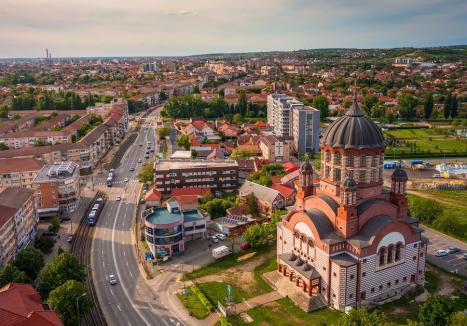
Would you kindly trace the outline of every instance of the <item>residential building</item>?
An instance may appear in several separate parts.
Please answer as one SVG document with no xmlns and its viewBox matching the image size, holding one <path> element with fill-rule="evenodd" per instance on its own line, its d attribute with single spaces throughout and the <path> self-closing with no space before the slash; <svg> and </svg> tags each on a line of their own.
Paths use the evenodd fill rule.
<svg viewBox="0 0 467 326">
<path fill-rule="evenodd" d="M 4 326 L 29 326 L 63 326 L 63 324 L 56 313 L 50 309 L 46 303 L 42 303 L 40 297 L 39 293 L 35 290 L 31 284 L 13 283 L 9 283 L 0 289 L 1 324 Z"/>
<path fill-rule="evenodd" d="M 33 187 L 36 191 L 37 203 L 37 211 L 40 216 L 52 215 L 57 213 L 68 214 L 75 211 L 80 197 L 80 177 L 79 166 L 75 163 L 71 161 L 63 161 L 52 164 L 45 165 L 39 172 L 37 176 L 33 181 Z"/>
<path fill-rule="evenodd" d="M 24 158 L 10 158 L 0 159 L 0 188 L 15 187 L 20 187 L 31 188 L 33 179 L 36 177 L 38 172 L 45 164 L 43 161 L 40 161 L 30 157 Z"/>
<path fill-rule="evenodd" d="M 261 150 L 263 158 L 270 161 L 278 161 L 276 162 L 288 161 L 290 158 L 292 145 L 291 141 L 280 138 L 270 134 L 268 135 L 266 134 L 261 136 L 259 146 Z"/>
<path fill-rule="evenodd" d="M 278 94 L 274 93 L 267 96 L 267 117 L 268 123 L 271 127 L 275 136 L 281 137 L 288 138 L 292 136 L 292 109 L 304 109 L 304 104 L 293 97 L 289 96 L 285 94 Z"/>
<path fill-rule="evenodd" d="M 171 160 L 160 160 L 154 164 L 154 174 L 155 188 L 165 194 L 169 194 L 173 188 L 206 188 L 214 192 L 232 191 L 238 188 L 238 165 L 236 161 L 228 160 Z"/>
<path fill-rule="evenodd" d="M 15 254 L 25 248 L 35 236 L 37 231 L 36 227 L 37 223 L 36 212 L 34 202 L 34 191 L 30 189 L 15 187 L 8 187 L 0 193 L 0 263 L 8 263 L 14 258 Z"/>
<path fill-rule="evenodd" d="M 245 200 L 248 195 L 252 193 L 254 194 L 258 202 L 261 213 L 267 216 L 271 215 L 275 209 L 281 209 L 285 207 L 286 201 L 280 192 L 274 189 L 249 181 L 245 181 L 245 183 L 240 187 L 239 192 L 239 197 Z"/>
<path fill-rule="evenodd" d="M 320 111 L 311 107 L 306 106 L 302 108 L 297 108 L 292 111 L 292 132 L 294 148 L 295 152 L 300 154 L 309 153 L 315 153 L 319 151 L 320 120 Z"/>
<path fill-rule="evenodd" d="M 422 231 L 417 220 L 408 214 L 406 191 L 407 175 L 400 165 L 395 169 L 391 177 L 391 190 L 383 190 L 383 169 L 385 142 L 383 134 L 377 125 L 360 111 L 355 98 L 353 105 L 346 114 L 335 121 L 328 127 L 321 141 L 321 178 L 319 188 L 313 185 L 313 166 L 308 162 L 303 163 L 299 171 L 299 178 L 295 209 L 290 211 L 277 226 L 277 248 L 278 270 L 270 275 L 281 292 L 287 290 L 289 297 L 307 311 L 327 306 L 343 311 L 351 307 L 369 306 L 381 302 L 396 299 L 409 290 L 425 283 L 425 262 L 427 251 L 427 240 L 421 236 Z"/>
</svg>

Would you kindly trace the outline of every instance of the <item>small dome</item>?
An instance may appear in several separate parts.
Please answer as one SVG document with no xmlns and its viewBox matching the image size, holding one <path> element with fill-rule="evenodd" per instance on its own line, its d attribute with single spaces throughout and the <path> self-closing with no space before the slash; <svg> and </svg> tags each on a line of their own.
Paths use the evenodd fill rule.
<svg viewBox="0 0 467 326">
<path fill-rule="evenodd" d="M 300 167 L 301 172 L 313 172 L 313 168 L 312 164 L 308 161 L 306 161 L 302 163 L 301 168 Z"/>
<path fill-rule="evenodd" d="M 397 165 L 391 176 L 391 179 L 397 181 L 406 181 L 408 180 L 408 176 L 405 170 L 399 165 Z"/>
<path fill-rule="evenodd" d="M 361 111 L 355 98 L 352 107 L 348 110 L 346 114 L 335 121 L 327 128 L 322 138 L 321 143 L 332 147 L 359 149 L 366 149 L 381 148 L 385 146 L 384 136 L 380 129 L 372 120 L 367 118 Z"/>
<path fill-rule="evenodd" d="M 342 188 L 348 190 L 355 190 L 357 187 L 357 185 L 354 179 L 353 178 L 353 173 L 349 173 L 347 177 L 345 179 L 342 184 Z"/>
</svg>

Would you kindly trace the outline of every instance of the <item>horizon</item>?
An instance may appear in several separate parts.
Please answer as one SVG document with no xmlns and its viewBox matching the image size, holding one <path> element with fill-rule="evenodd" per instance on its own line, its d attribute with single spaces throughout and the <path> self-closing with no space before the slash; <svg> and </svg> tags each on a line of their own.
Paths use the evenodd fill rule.
<svg viewBox="0 0 467 326">
<path fill-rule="evenodd" d="M 434 47 L 467 44 L 467 2 L 460 0 L 413 0 L 408 3 L 402 0 L 383 0 L 378 3 L 368 0 L 363 0 L 350 4 L 344 0 L 321 0 L 311 3 L 301 0 L 277 0 L 273 2 L 260 0 L 253 3 L 243 0 L 232 3 L 215 2 L 211 0 L 175 0 L 169 3 L 162 0 L 138 0 L 132 3 L 122 0 L 103 0 L 98 3 L 90 0 L 71 1 L 64 3 L 51 0 L 0 0 L 3 9 L 0 18 L 0 40 L 2 47 L 0 58 L 8 59 L 21 58 L 43 58 L 47 47 L 54 58 L 105 57 L 182 57 L 199 55 L 280 51 L 287 52 L 299 49 L 314 49 L 351 48 L 362 49 L 419 47 Z"/>
</svg>

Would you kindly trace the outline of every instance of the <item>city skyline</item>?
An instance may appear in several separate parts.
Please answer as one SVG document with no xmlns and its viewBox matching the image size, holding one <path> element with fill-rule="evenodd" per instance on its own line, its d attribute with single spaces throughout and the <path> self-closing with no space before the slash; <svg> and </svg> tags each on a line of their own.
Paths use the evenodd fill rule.
<svg viewBox="0 0 467 326">
<path fill-rule="evenodd" d="M 0 39 L 2 45 L 1 58 L 25 57 L 45 57 L 45 47 L 51 51 L 53 57 L 132 56 L 179 56 L 210 53 L 225 53 L 324 48 L 368 48 L 421 47 L 466 44 L 467 16 L 467 3 L 458 0 L 440 1 L 383 1 L 376 3 L 366 0 L 351 3 L 341 0 L 308 2 L 300 0 L 285 0 L 272 3 L 261 0 L 253 3 L 241 0 L 234 3 L 219 3 L 211 1 L 190 0 L 173 2 L 141 0 L 134 2 L 104 0 L 97 3 L 88 0 L 57 3 L 50 0 L 33 1 L 29 0 L 16 1 L 0 0 L 3 9 L 0 13 Z"/>
</svg>

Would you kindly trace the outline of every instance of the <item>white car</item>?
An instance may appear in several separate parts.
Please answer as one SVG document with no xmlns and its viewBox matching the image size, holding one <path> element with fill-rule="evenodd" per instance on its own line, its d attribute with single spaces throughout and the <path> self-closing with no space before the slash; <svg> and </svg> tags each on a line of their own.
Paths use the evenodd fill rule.
<svg viewBox="0 0 467 326">
<path fill-rule="evenodd" d="M 117 278 L 115 275 L 111 274 L 110 276 L 109 274 L 109 283 L 112 285 L 116 285 L 118 283 Z"/>
<path fill-rule="evenodd" d="M 128 182 L 129 180 L 130 179 L 126 178 L 125 177 L 124 182 Z"/>
<path fill-rule="evenodd" d="M 446 256 L 450 253 L 446 250 L 440 249 L 441 250 L 437 250 L 435 254 L 435 256 L 440 257 Z"/>
<path fill-rule="evenodd" d="M 117 195 L 115 199 L 116 201 L 120 201 L 121 200 L 121 196 Z"/>
<path fill-rule="evenodd" d="M 211 240 L 213 243 L 218 243 L 219 241 L 219 239 L 215 236 L 213 236 L 212 235 Z"/>
<path fill-rule="evenodd" d="M 218 233 L 218 234 L 215 235 L 215 237 L 222 241 L 223 241 L 227 238 L 226 235 Z"/>
</svg>

